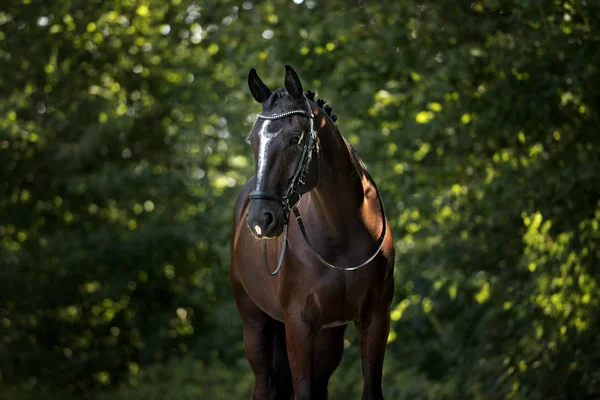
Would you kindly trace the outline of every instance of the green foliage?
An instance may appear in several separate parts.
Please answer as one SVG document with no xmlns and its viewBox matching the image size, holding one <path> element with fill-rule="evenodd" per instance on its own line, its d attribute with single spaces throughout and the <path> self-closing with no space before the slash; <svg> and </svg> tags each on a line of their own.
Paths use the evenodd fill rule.
<svg viewBox="0 0 600 400">
<path fill-rule="evenodd" d="M 109 392 L 98 396 L 96 400 L 144 400 L 193 400 L 201 398 L 220 400 L 248 397 L 253 385 L 253 377 L 249 370 L 249 366 L 241 361 L 238 365 L 222 366 L 215 366 L 208 368 L 200 363 L 189 358 L 185 358 L 180 361 L 171 363 L 164 366 L 154 366 L 142 373 L 126 386 L 120 388 L 113 392 Z"/>
<path fill-rule="evenodd" d="M 384 375 L 384 392 L 389 399 L 592 399 L 600 396 L 599 288 L 600 282 L 600 169 L 598 96 L 600 89 L 600 5 L 589 0 L 534 1 L 528 0 L 331 2 L 275 0 L 266 2 L 122 0 L 77 2 L 70 1 L 8 0 L 0 9 L 0 216 L 0 379 L 3 399 L 25 399 L 87 394 L 91 398 L 244 398 L 253 381 L 244 359 L 240 325 L 227 282 L 228 240 L 234 196 L 253 170 L 252 155 L 244 140 L 258 108 L 247 92 L 246 73 L 254 65 L 272 88 L 281 87 L 285 62 L 294 66 L 306 85 L 333 103 L 341 132 L 352 142 L 380 184 L 397 244 L 396 293 Z M 331 399 L 356 398 L 361 391 L 361 375 L 356 335 L 349 329 L 345 359 L 331 382 Z"/>
<path fill-rule="evenodd" d="M 86 398 L 92 398 L 96 400 L 188 400 L 207 399 L 222 400 L 234 398 L 238 399 L 246 398 L 251 390 L 253 382 L 253 377 L 246 362 L 242 360 L 235 364 L 227 366 L 208 366 L 187 356 L 179 360 L 169 362 L 164 365 L 154 365 L 142 371 L 132 373 L 127 381 L 113 389 L 89 393 Z M 19 387 L 12 387 L 0 394 L 0 400 L 20 399 L 25 400 L 52 400 L 58 398 L 62 400 L 71 400 L 71 397 L 65 398 L 63 393 L 47 390 L 36 391 L 34 394 L 28 395 L 29 389 L 26 384 Z M 72 398 L 80 398 L 80 395 Z"/>
</svg>

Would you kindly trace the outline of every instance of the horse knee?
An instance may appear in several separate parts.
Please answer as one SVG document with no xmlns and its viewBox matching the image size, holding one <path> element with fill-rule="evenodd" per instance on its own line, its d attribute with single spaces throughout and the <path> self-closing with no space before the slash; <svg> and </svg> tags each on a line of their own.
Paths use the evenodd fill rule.
<svg viewBox="0 0 600 400">
<path fill-rule="evenodd" d="M 309 294 L 306 298 L 303 310 L 302 311 L 302 318 L 308 327 L 311 333 L 315 335 L 318 333 L 321 328 L 322 324 L 322 306 L 317 294 L 313 292 Z"/>
</svg>

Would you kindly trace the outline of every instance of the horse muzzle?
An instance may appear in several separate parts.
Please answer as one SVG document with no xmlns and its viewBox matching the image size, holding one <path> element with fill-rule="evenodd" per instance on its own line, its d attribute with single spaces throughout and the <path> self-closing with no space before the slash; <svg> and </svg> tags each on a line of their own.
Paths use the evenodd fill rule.
<svg viewBox="0 0 600 400">
<path fill-rule="evenodd" d="M 253 200 L 250 205 L 246 217 L 246 223 L 251 232 L 256 239 L 272 239 L 281 235 L 284 229 L 284 225 L 283 207 L 272 202 L 257 200 Z"/>
</svg>

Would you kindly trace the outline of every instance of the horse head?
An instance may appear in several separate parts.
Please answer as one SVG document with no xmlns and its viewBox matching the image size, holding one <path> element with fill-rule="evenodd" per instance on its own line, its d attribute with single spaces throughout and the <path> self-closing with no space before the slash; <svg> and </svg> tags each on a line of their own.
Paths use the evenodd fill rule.
<svg viewBox="0 0 600 400">
<path fill-rule="evenodd" d="M 283 88 L 272 91 L 264 84 L 254 69 L 249 70 L 248 83 L 253 98 L 262 105 L 262 110 L 248 137 L 249 141 L 253 148 L 255 157 L 256 187 L 250 194 L 250 202 L 246 218 L 246 224 L 257 239 L 270 239 L 281 235 L 287 222 L 290 210 L 297 205 L 301 195 L 314 187 L 318 181 L 318 161 L 313 159 L 318 157 L 317 135 L 314 126 L 313 103 L 306 98 L 298 75 L 290 66 L 286 66 L 286 70 Z"/>
</svg>

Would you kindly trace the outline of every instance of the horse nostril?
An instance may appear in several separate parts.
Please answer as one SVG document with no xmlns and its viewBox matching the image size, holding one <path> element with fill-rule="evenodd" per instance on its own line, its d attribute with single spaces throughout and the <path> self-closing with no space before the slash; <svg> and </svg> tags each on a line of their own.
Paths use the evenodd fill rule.
<svg viewBox="0 0 600 400">
<path fill-rule="evenodd" d="M 271 212 L 265 211 L 264 214 L 265 226 L 268 227 L 273 223 L 274 219 L 273 215 Z"/>
</svg>

